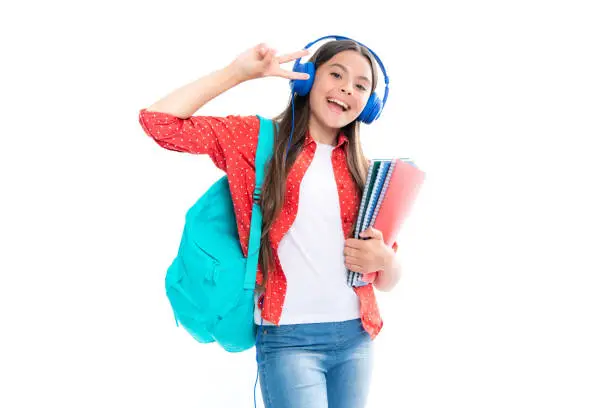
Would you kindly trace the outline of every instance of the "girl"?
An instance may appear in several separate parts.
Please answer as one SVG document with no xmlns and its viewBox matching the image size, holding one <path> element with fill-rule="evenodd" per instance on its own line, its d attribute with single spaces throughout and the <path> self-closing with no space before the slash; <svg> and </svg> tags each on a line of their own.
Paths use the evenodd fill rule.
<svg viewBox="0 0 612 408">
<path fill-rule="evenodd" d="M 360 116 L 378 82 L 373 54 L 358 42 L 343 37 L 322 45 L 310 59 L 315 68 L 312 88 L 304 95 L 292 92 L 290 105 L 274 120 L 278 125 L 272 158 L 267 168 L 260 199 L 263 223 L 254 319 L 261 330 L 255 349 L 265 407 L 352 408 L 365 407 L 372 371 L 372 342 L 383 326 L 373 288 L 389 292 L 400 279 L 401 269 L 396 256 L 397 244 L 386 246 L 381 232 L 370 228 L 359 236 L 368 240 L 352 238 L 369 163 L 362 150 L 359 133 Z M 146 133 L 163 148 L 188 153 L 209 155 L 217 167 L 227 173 L 235 209 L 238 231 L 243 251 L 246 256 L 255 181 L 255 156 L 259 123 L 257 116 L 192 116 L 198 109 L 216 96 L 245 81 L 268 76 L 277 76 L 291 80 L 293 85 L 310 78 L 310 74 L 282 69 L 281 64 L 301 58 L 310 52 L 303 50 L 281 56 L 263 43 L 243 52 L 228 65 L 181 88 L 140 112 L 139 121 Z M 346 282 L 347 269 L 362 273 L 372 283 L 362 287 L 351 287 Z"/>
</svg>

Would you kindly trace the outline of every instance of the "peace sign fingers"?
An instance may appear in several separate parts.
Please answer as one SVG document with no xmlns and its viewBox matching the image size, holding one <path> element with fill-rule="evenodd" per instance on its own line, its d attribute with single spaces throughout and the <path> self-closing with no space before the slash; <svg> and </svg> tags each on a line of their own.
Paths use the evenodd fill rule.
<svg viewBox="0 0 612 408">
<path fill-rule="evenodd" d="M 278 63 L 281 64 L 303 57 L 309 54 L 308 50 L 304 49 L 304 50 L 297 51 L 292 53 L 286 54 L 278 57 Z"/>
<path fill-rule="evenodd" d="M 281 77 L 292 80 L 305 80 L 310 78 L 309 74 L 305 73 L 296 72 L 279 68 L 276 68 L 270 75 Z"/>
<path fill-rule="evenodd" d="M 276 62 L 279 64 L 273 64 L 271 68 L 269 75 L 282 77 L 287 79 L 296 80 L 304 80 L 309 79 L 309 75 L 305 73 L 295 72 L 291 70 L 281 69 L 280 64 L 289 62 L 305 56 L 309 54 L 309 50 L 302 50 L 283 55 L 276 58 Z"/>
</svg>

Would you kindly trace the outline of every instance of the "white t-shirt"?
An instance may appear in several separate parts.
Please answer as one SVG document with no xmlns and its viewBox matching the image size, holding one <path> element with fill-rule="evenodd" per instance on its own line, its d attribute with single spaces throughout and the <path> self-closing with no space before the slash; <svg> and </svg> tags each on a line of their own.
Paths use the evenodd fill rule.
<svg viewBox="0 0 612 408">
<path fill-rule="evenodd" d="M 345 241 L 342 225 L 338 191 L 331 159 L 334 146 L 316 142 L 317 146 L 313 159 L 306 172 L 300 186 L 298 211 L 294 222 L 279 244 L 278 253 L 282 268 L 287 280 L 287 291 L 279 324 L 307 323 L 341 321 L 360 318 L 359 299 L 352 287 L 347 284 L 346 274 L 347 270 L 344 263 L 344 247 Z M 261 317 L 256 294 L 254 319 L 256 324 L 261 324 Z M 273 323 L 263 320 L 264 325 Z"/>
</svg>

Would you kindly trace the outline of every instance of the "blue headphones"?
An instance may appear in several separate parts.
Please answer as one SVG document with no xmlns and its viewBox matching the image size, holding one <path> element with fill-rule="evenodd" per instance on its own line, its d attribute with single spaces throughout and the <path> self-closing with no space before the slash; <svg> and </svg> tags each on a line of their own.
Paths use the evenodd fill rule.
<svg viewBox="0 0 612 408">
<path fill-rule="evenodd" d="M 305 49 L 324 39 L 330 38 L 334 38 L 338 40 L 351 40 L 367 48 L 373 55 L 377 61 L 384 75 L 385 81 L 385 92 L 382 102 L 373 90 L 364 109 L 356 120 L 369 124 L 380 117 L 388 96 L 389 86 L 389 80 L 384 66 L 382 62 L 376 54 L 370 48 L 359 42 L 343 36 L 329 35 L 320 38 L 306 45 Z M 301 56 L 295 62 L 293 69 L 294 72 L 307 73 L 310 77 L 305 80 L 290 80 L 291 90 L 301 96 L 307 95 L 310 91 L 314 82 L 315 71 L 315 67 L 313 62 L 300 63 Z"/>
<path fill-rule="evenodd" d="M 351 40 L 367 48 L 373 55 L 377 61 L 383 73 L 385 81 L 385 92 L 382 102 L 374 90 L 373 90 L 364 108 L 356 120 L 369 124 L 380 117 L 387 99 L 389 90 L 389 80 L 384 65 L 378 56 L 370 48 L 359 42 L 347 37 L 333 35 L 329 35 L 320 38 L 306 45 L 305 49 L 322 40 L 329 38 L 334 38 L 337 40 Z M 290 85 L 292 92 L 292 128 L 289 141 L 286 150 L 285 158 L 286 160 L 293 136 L 294 128 L 294 111 L 293 96 L 295 92 L 300 96 L 304 96 L 309 93 L 314 82 L 315 71 L 315 67 L 313 62 L 300 63 L 301 57 L 296 60 L 293 69 L 294 72 L 309 73 L 309 78 L 305 80 L 291 80 Z"/>
</svg>

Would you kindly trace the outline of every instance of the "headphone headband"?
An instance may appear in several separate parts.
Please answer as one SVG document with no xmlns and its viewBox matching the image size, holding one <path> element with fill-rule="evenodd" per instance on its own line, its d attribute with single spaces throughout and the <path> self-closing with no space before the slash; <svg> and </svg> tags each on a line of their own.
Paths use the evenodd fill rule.
<svg viewBox="0 0 612 408">
<path fill-rule="evenodd" d="M 364 44 L 360 42 L 350 38 L 344 36 L 334 35 L 327 35 L 313 41 L 308 44 L 304 47 L 306 49 L 318 42 L 322 40 L 330 38 L 334 38 L 338 40 L 348 40 L 353 41 L 369 50 L 375 58 L 379 65 L 383 73 L 384 77 L 385 85 L 385 89 L 384 96 L 382 102 L 382 107 L 385 106 L 389 91 L 389 79 L 385 69 L 384 65 L 376 53 Z M 293 69 L 297 67 L 301 59 L 301 56 L 295 61 Z M 374 90 L 371 91 L 374 92 Z"/>
</svg>

